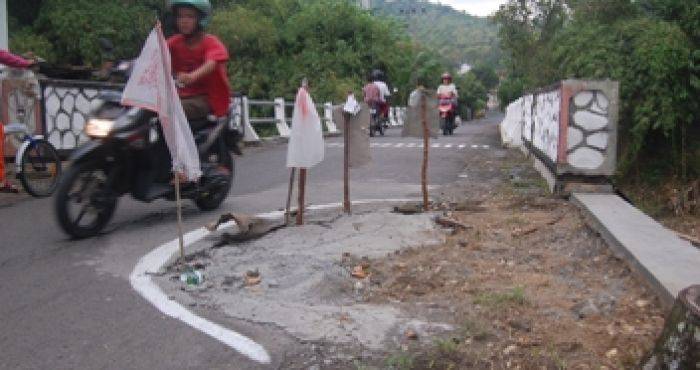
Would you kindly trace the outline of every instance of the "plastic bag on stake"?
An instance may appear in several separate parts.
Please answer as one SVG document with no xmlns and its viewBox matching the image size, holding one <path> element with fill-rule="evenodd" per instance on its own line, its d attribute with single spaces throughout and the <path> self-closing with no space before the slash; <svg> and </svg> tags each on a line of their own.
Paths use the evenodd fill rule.
<svg viewBox="0 0 700 370">
<path fill-rule="evenodd" d="M 287 160 L 287 167 L 308 168 L 312 167 L 321 162 L 324 157 L 324 144 L 321 123 L 313 101 L 305 87 L 300 88 L 296 97 L 292 118 L 292 125 L 288 147 Z"/>
</svg>

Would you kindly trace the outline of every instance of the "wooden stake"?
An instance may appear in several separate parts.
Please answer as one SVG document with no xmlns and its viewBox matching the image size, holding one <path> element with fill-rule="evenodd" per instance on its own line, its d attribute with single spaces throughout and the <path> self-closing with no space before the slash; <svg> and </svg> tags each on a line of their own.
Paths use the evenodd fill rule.
<svg viewBox="0 0 700 370">
<path fill-rule="evenodd" d="M 298 225 L 304 225 L 304 206 L 305 188 L 307 169 L 305 168 L 299 168 L 299 185 L 298 204 L 298 208 L 296 220 Z"/>
<path fill-rule="evenodd" d="M 291 212 L 291 202 L 293 190 L 296 168 L 292 167 L 290 173 L 290 177 L 288 191 L 288 195 L 286 203 L 285 212 L 285 225 L 289 225 Z"/>
<path fill-rule="evenodd" d="M 183 232 L 182 221 L 182 215 L 181 211 L 182 205 L 180 191 L 180 185 L 179 174 L 175 172 L 175 183 L 176 197 L 177 219 L 178 237 L 181 263 L 185 263 L 184 246 Z"/>
<path fill-rule="evenodd" d="M 429 137 L 430 134 L 427 122 L 426 103 L 426 97 L 424 91 L 421 98 L 421 114 L 423 130 L 424 142 L 423 155 L 423 159 L 421 177 L 421 183 L 423 198 L 423 207 L 426 212 L 429 205 L 428 198 L 427 181 L 428 159 Z"/>
<path fill-rule="evenodd" d="M 345 130 L 344 131 L 344 199 L 343 204 L 344 210 L 347 214 L 351 214 L 351 207 L 349 191 L 349 138 L 348 117 L 348 113 L 343 112 Z"/>
</svg>

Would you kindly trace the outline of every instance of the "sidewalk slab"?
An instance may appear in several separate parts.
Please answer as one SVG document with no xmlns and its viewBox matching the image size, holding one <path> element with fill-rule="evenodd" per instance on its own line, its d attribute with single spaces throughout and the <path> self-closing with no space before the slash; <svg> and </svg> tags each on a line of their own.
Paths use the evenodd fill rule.
<svg viewBox="0 0 700 370">
<path fill-rule="evenodd" d="M 700 283 L 700 250 L 687 241 L 681 239 L 672 231 L 666 228 L 615 194 L 593 194 L 573 193 L 572 199 L 583 211 L 595 229 L 599 231 L 610 247 L 621 257 L 625 258 L 650 284 L 664 304 L 670 307 L 679 291 L 691 285 Z"/>
</svg>

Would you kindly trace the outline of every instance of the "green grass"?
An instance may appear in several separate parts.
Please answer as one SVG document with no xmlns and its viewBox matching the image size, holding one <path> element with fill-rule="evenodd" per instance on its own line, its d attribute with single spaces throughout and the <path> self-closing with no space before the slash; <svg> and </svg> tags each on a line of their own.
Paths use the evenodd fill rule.
<svg viewBox="0 0 700 370">
<path fill-rule="evenodd" d="M 436 339 L 434 342 L 436 347 L 441 354 L 450 354 L 455 352 L 458 350 L 459 342 L 454 338 L 449 338 L 445 339 Z"/>
<path fill-rule="evenodd" d="M 387 359 L 386 364 L 389 369 L 398 370 L 409 370 L 413 368 L 414 364 L 414 356 L 408 353 L 402 353 L 398 353 L 391 356 Z"/>
<path fill-rule="evenodd" d="M 478 294 L 474 299 L 474 303 L 479 305 L 493 307 L 495 308 L 511 304 L 523 306 L 529 303 L 529 302 L 522 287 L 515 287 L 510 290 L 505 292 L 486 292 Z"/>
<path fill-rule="evenodd" d="M 470 338 L 477 341 L 482 341 L 488 338 L 492 334 L 484 325 L 479 322 L 469 319 L 462 324 L 461 329 L 461 335 L 465 338 Z"/>
</svg>

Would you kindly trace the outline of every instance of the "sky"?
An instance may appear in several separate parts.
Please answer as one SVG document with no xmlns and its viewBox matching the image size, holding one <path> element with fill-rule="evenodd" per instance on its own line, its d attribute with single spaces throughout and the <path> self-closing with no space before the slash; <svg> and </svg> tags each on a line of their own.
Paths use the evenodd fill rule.
<svg viewBox="0 0 700 370">
<path fill-rule="evenodd" d="M 483 16 L 489 15 L 498 9 L 500 5 L 506 3 L 507 0 L 438 0 L 430 0 L 433 2 L 439 2 L 446 5 L 449 5 L 458 10 L 465 10 L 472 15 Z"/>
</svg>

